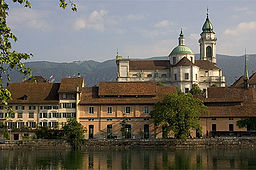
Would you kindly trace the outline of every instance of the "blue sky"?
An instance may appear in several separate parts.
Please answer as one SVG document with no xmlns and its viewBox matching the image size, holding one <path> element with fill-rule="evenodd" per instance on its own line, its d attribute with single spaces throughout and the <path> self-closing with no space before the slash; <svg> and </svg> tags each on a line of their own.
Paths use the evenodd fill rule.
<svg viewBox="0 0 256 170">
<path fill-rule="evenodd" d="M 22 52 L 33 53 L 34 57 L 29 61 L 43 61 L 66 62 L 90 60 L 103 61 L 115 58 L 117 48 L 120 55 L 132 58 L 146 58 L 156 56 L 167 56 L 178 43 L 177 39 L 182 26 L 186 41 L 186 45 L 191 48 L 194 53 L 199 53 L 199 46 L 198 41 L 201 31 L 201 29 L 206 17 L 206 9 L 208 6 L 210 20 L 213 24 L 217 39 L 217 53 L 222 54 L 239 56 L 244 54 L 244 49 L 247 48 L 247 53 L 256 53 L 255 39 L 256 37 L 256 0 L 99 0 L 83 0 L 77 1 L 78 12 L 73 12 L 69 9 L 63 10 L 58 7 L 58 0 L 32 0 L 32 9 L 26 9 L 17 4 L 12 4 L 9 11 L 8 22 L 12 30 L 18 38 L 18 42 L 13 47 Z"/>
</svg>

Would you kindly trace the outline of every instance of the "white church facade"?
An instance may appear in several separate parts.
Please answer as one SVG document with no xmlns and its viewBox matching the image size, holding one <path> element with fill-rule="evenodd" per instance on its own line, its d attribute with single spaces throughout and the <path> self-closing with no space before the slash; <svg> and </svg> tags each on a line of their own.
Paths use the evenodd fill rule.
<svg viewBox="0 0 256 170">
<path fill-rule="evenodd" d="M 206 20 L 202 28 L 202 32 L 199 40 L 200 48 L 200 59 L 196 60 L 193 52 L 185 44 L 185 39 L 182 30 L 179 36 L 179 45 L 173 49 L 169 55 L 168 60 L 137 60 L 125 59 L 118 55 L 116 56 L 117 72 L 117 82 L 145 82 L 150 81 L 161 82 L 166 85 L 173 85 L 179 88 L 182 92 L 187 92 L 191 89 L 193 84 L 198 84 L 201 89 L 205 91 L 209 86 L 225 87 L 225 78 L 222 74 L 222 70 L 216 66 L 216 40 L 215 35 L 212 24 L 209 19 L 208 14 Z"/>
</svg>

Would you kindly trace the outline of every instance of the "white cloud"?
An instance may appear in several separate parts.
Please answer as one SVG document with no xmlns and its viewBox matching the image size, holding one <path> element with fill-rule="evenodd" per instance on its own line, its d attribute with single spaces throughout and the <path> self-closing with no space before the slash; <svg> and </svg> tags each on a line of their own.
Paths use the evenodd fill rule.
<svg viewBox="0 0 256 170">
<path fill-rule="evenodd" d="M 9 12 L 10 15 L 8 17 L 8 23 L 15 26 L 21 26 L 30 28 L 34 29 L 38 29 L 42 31 L 47 31 L 51 30 L 51 25 L 46 21 L 48 16 L 49 16 L 49 13 L 45 11 L 36 10 L 28 8 L 16 8 Z"/>
<path fill-rule="evenodd" d="M 145 18 L 144 15 L 134 14 L 129 14 L 127 17 L 127 19 L 131 20 L 135 20 L 135 21 L 139 20 L 143 20 Z"/>
<path fill-rule="evenodd" d="M 256 21 L 251 21 L 253 22 L 243 22 L 239 24 L 238 24 L 236 28 L 227 28 L 224 32 L 225 35 L 231 35 L 238 36 L 242 34 L 249 33 L 251 31 L 256 31 Z"/>
<path fill-rule="evenodd" d="M 171 23 L 167 20 L 163 20 L 159 22 L 155 24 L 154 23 L 154 27 L 167 27 L 171 25 Z"/>
<path fill-rule="evenodd" d="M 106 16 L 108 13 L 108 11 L 104 10 L 100 10 L 98 11 L 96 10 L 92 12 L 87 17 L 79 18 L 75 21 L 74 25 L 74 29 L 76 30 L 85 29 L 83 28 L 90 29 L 100 31 L 104 31 L 106 22 L 107 22 L 106 17 Z"/>
</svg>

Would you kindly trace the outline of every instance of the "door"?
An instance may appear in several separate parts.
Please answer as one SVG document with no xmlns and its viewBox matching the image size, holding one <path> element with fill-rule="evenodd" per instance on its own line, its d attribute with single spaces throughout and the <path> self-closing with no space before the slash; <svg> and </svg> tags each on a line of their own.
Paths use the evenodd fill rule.
<svg viewBox="0 0 256 170">
<path fill-rule="evenodd" d="M 89 125 L 89 139 L 93 139 L 94 127 L 94 125 Z"/>
<path fill-rule="evenodd" d="M 234 131 L 234 125 L 233 124 L 229 124 L 229 131 L 232 132 Z"/>
<path fill-rule="evenodd" d="M 125 139 L 130 139 L 131 137 L 131 125 L 127 124 L 125 126 Z"/>
<path fill-rule="evenodd" d="M 14 140 L 19 140 L 19 134 L 14 134 Z"/>
<path fill-rule="evenodd" d="M 107 138 L 109 139 L 113 138 L 112 131 L 112 125 L 107 125 Z"/>
<path fill-rule="evenodd" d="M 149 125 L 147 124 L 145 125 L 144 126 L 144 139 L 148 139 L 149 137 Z"/>
</svg>

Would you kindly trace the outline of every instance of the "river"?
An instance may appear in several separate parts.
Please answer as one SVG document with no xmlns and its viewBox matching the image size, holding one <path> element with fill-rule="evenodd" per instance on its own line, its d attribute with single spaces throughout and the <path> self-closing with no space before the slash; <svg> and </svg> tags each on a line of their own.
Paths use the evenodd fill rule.
<svg viewBox="0 0 256 170">
<path fill-rule="evenodd" d="M 105 170 L 109 169 L 120 170 L 134 170 L 153 169 L 157 170 L 172 169 L 256 169 L 256 150 L 252 149 L 174 149 L 165 150 L 153 149 L 149 150 L 141 149 L 134 149 L 136 150 L 116 151 L 81 151 L 49 150 L 0 150 L 0 169 L 86 169 L 100 169 Z"/>
</svg>

